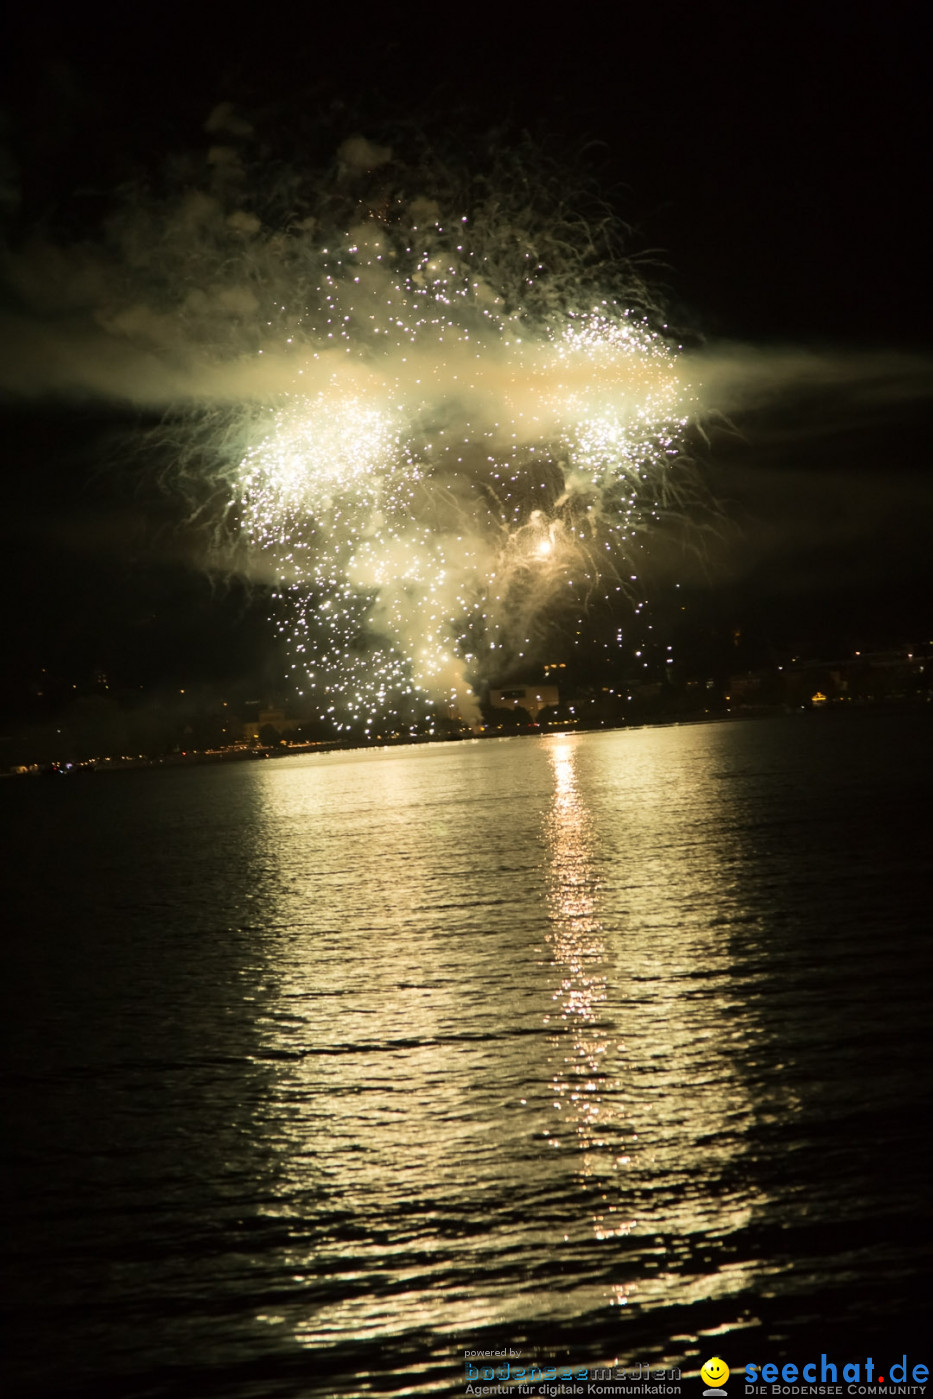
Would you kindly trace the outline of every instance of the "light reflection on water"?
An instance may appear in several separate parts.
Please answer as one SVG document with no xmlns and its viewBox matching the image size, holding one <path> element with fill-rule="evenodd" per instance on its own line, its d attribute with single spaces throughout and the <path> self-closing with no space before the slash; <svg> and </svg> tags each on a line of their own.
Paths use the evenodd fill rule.
<svg viewBox="0 0 933 1399">
<path fill-rule="evenodd" d="M 739 1171 L 749 1102 L 727 1048 L 741 1030 L 718 995 L 724 962 L 715 932 L 685 944 L 682 914 L 670 905 L 671 890 L 683 891 L 689 854 L 678 842 L 662 844 L 649 872 L 625 850 L 634 838 L 618 820 L 619 801 L 596 823 L 581 796 L 577 761 L 581 739 L 570 736 L 549 741 L 548 752 L 554 775 L 554 792 L 547 822 L 552 953 L 562 977 L 558 1001 L 572 1040 L 555 1042 L 562 1056 L 554 1075 L 556 1099 L 577 1141 L 581 1179 L 599 1195 L 591 1225 L 597 1240 L 633 1236 L 629 1259 L 622 1254 L 608 1292 L 619 1306 L 679 1296 L 685 1301 L 735 1292 L 748 1284 L 754 1264 L 701 1273 L 691 1281 L 668 1269 L 677 1254 L 690 1256 L 698 1237 L 711 1242 L 744 1226 L 751 1214 L 749 1199 L 728 1199 L 718 1187 L 720 1178 Z M 652 761 L 653 746 L 646 735 L 639 762 L 623 765 L 625 801 L 644 823 L 646 807 L 670 802 L 668 786 Z M 707 908 L 722 906 L 716 887 L 720 866 L 705 860 Z M 701 1000 L 683 992 L 685 962 L 691 975 L 701 966 L 706 984 Z M 672 1195 L 661 1219 L 651 1207 L 652 1194 L 664 1182 Z M 619 756 L 603 744 L 603 780 L 611 785 Z M 615 832 L 618 842 L 608 859 L 603 831 Z M 581 742 L 590 756 L 600 748 L 592 737 Z M 706 1184 L 699 1189 L 686 1176 L 691 1168 Z M 697 1146 L 710 1143 L 697 1160 Z"/>
<path fill-rule="evenodd" d="M 614 1041 L 613 1028 L 606 1018 L 608 956 L 598 912 L 597 877 L 593 861 L 591 820 L 578 791 L 575 759 L 578 740 L 571 736 L 552 739 L 546 748 L 553 771 L 554 791 L 545 827 L 548 858 L 548 898 L 551 927 L 547 939 L 562 982 L 554 997 L 570 1039 L 555 1036 L 554 1107 L 563 1114 L 560 1125 L 550 1137 L 555 1148 L 569 1135 L 580 1152 L 578 1168 L 583 1188 L 593 1192 L 591 1220 L 585 1221 L 598 1241 L 627 1236 L 636 1227 L 634 1219 L 626 1219 L 622 1192 L 616 1189 L 615 1172 L 630 1165 L 632 1143 L 625 1143 L 625 1090 L 616 1075 L 622 1066 L 616 1062 L 626 1050 Z M 625 1280 L 608 1284 L 607 1300 L 623 1306 L 629 1301 Z"/>
<path fill-rule="evenodd" d="M 16 1117 L 25 1161 L 49 1160 L 49 1180 L 71 1180 L 71 1197 L 27 1174 L 29 1207 L 15 1224 L 23 1257 L 64 1247 L 73 1261 L 55 1284 L 60 1353 L 92 1377 L 124 1375 L 187 1363 L 194 1392 L 233 1396 L 374 1392 L 388 1383 L 412 1393 L 460 1393 L 457 1352 L 502 1343 L 593 1361 L 690 1363 L 723 1331 L 780 1337 L 818 1310 L 840 1327 L 870 1308 L 905 1314 L 922 1267 L 926 1189 L 915 1141 L 930 974 L 924 930 L 929 853 L 911 821 L 917 735 L 773 723 L 546 737 L 286 760 L 25 793 L 6 838 L 22 847 L 22 902 L 61 931 L 21 948 L 22 984 L 43 992 L 10 1000 L 31 1093 L 51 1094 L 53 1118 Z M 57 822 L 67 903 L 29 874 L 32 833 Z M 91 1272 L 96 1331 L 81 1331 Z M 870 804 L 879 821 L 859 821 L 854 798 Z M 43 1327 L 41 1283 L 29 1327 Z M 175 1393 L 170 1373 L 145 1393 Z M 103 886 L 90 849 L 109 862 Z"/>
</svg>

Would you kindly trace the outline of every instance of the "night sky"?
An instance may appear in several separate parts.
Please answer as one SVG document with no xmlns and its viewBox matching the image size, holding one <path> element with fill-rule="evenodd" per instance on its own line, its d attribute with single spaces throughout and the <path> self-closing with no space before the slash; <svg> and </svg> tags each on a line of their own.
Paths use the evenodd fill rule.
<svg viewBox="0 0 933 1399">
<path fill-rule="evenodd" d="M 477 11 L 417 10 L 382 14 L 257 11 L 247 27 L 228 13 L 142 20 L 124 10 L 120 28 L 86 8 L 65 20 L 19 18 L 3 49 L 3 213 L 6 247 L 16 248 L 38 227 L 71 244 L 95 237 L 120 185 L 141 175 L 156 182 L 169 157 L 204 145 L 204 119 L 218 101 L 231 101 L 269 135 L 270 159 L 301 161 L 303 142 L 321 159 L 327 139 L 418 130 L 437 146 L 474 160 L 489 130 L 507 142 L 526 129 L 557 160 L 575 164 L 632 231 L 631 247 L 649 250 L 678 335 L 691 345 L 739 343 L 737 353 L 801 357 L 796 383 L 762 404 L 730 405 L 729 421 L 711 420 L 698 456 L 722 516 L 699 564 L 685 561 L 682 576 L 700 627 L 742 628 L 766 650 L 810 638 L 816 649 L 918 640 L 932 635 L 927 538 L 933 495 L 930 461 L 930 314 L 927 218 L 929 89 L 920 6 L 622 5 L 611 10 L 569 10 L 563 27 L 524 6 Z M 128 446 L 147 424 L 146 411 L 91 401 L 24 400 L 0 388 L 5 509 L 2 527 L 7 662 L 20 677 L 46 666 L 80 676 L 99 666 L 151 688 L 184 680 L 261 689 L 275 674 L 262 602 L 240 584 L 207 578 L 177 504 L 159 490 L 152 462 Z M 845 365 L 831 385 L 811 381 L 804 364 L 811 352 Z"/>
</svg>

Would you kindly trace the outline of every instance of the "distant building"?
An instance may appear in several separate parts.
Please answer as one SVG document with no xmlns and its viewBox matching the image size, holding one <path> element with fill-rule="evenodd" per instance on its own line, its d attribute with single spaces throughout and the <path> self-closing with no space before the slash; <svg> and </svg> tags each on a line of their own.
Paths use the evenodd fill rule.
<svg viewBox="0 0 933 1399">
<path fill-rule="evenodd" d="M 301 719 L 287 717 L 284 711 L 280 709 L 265 709 L 258 712 L 256 716 L 245 721 L 242 725 L 241 730 L 243 739 L 247 742 L 254 742 L 260 739 L 261 731 L 265 728 L 272 728 L 281 736 L 287 733 L 294 733 L 301 725 Z"/>
</svg>

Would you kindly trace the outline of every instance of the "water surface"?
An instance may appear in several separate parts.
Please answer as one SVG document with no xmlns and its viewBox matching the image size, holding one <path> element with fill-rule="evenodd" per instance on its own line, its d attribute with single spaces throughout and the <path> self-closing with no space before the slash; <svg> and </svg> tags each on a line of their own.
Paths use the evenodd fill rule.
<svg viewBox="0 0 933 1399">
<path fill-rule="evenodd" d="M 917 719 L 813 715 L 768 721 L 500 740 L 1 785 L 9 913 L 6 1003 L 12 1155 L 7 1167 L 14 1392 L 19 1396 L 462 1394 L 462 1349 L 512 1345 L 547 1358 L 692 1366 L 718 1350 L 734 1365 L 814 1337 L 824 1347 L 919 1326 L 929 1257 L 929 725 Z"/>
</svg>

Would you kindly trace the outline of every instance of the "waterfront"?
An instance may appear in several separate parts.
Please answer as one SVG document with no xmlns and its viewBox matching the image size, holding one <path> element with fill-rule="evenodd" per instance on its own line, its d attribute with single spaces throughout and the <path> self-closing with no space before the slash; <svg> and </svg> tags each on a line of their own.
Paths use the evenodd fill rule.
<svg viewBox="0 0 933 1399">
<path fill-rule="evenodd" d="M 6 987 L 13 1153 L 7 1167 L 15 1393 L 130 1396 L 462 1393 L 463 1350 L 512 1346 L 558 1360 L 693 1367 L 719 1347 L 731 1364 L 817 1333 L 824 1341 L 919 1335 L 929 1257 L 929 723 L 925 716 L 803 715 L 761 722 L 520 738 L 139 773 L 86 782 L 4 784 L 2 811 L 13 927 Z"/>
</svg>

